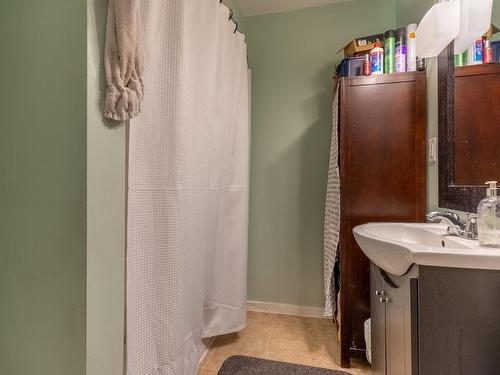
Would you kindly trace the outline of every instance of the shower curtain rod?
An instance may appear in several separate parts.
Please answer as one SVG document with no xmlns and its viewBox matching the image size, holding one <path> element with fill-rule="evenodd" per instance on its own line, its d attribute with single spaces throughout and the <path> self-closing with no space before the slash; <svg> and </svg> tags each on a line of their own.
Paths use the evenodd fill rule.
<svg viewBox="0 0 500 375">
<path fill-rule="evenodd" d="M 229 18 L 228 21 L 230 21 L 232 20 L 234 24 L 235 22 L 235 28 L 233 32 L 233 34 L 234 32 L 235 34 L 238 29 L 238 27 L 239 25 L 237 21 L 232 19 L 233 15 L 233 11 L 232 9 L 228 7 L 228 8 L 230 12 Z M 219 3 L 222 4 L 223 0 L 219 0 Z"/>
</svg>

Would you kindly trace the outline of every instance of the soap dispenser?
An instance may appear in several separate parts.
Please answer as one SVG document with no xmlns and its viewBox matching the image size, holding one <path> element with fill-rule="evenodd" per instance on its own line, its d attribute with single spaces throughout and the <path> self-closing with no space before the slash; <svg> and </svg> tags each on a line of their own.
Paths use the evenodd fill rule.
<svg viewBox="0 0 500 375">
<path fill-rule="evenodd" d="M 487 192 L 487 197 L 485 198 L 479 203 L 477 212 L 478 214 L 478 238 L 480 245 L 491 247 L 500 247 L 500 201 L 498 195 L 497 181 L 489 181 L 485 183 L 489 185 Z"/>
</svg>

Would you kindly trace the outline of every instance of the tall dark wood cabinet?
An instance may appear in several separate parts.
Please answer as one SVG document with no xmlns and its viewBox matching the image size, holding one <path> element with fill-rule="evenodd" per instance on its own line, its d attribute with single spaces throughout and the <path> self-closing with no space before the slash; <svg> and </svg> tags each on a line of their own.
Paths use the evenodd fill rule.
<svg viewBox="0 0 500 375">
<path fill-rule="evenodd" d="M 340 359 L 343 367 L 350 367 L 350 357 L 364 354 L 364 321 L 370 317 L 370 263 L 356 243 L 351 230 L 356 226 L 370 222 L 421 222 L 425 220 L 426 205 L 426 72 L 414 72 L 365 77 L 340 78 L 340 100 L 339 123 L 341 197 L 340 270 L 341 289 L 340 294 Z"/>
</svg>

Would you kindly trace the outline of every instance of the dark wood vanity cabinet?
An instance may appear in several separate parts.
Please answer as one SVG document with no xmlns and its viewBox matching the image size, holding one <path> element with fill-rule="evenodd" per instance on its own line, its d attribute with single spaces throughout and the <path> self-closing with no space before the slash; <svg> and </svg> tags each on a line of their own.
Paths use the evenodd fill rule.
<svg viewBox="0 0 500 375">
<path fill-rule="evenodd" d="M 496 375 L 500 374 L 500 271 L 436 267 L 423 267 L 419 266 L 418 309 L 418 327 L 419 347 L 418 362 L 420 375 Z"/>
<path fill-rule="evenodd" d="M 370 222 L 421 222 L 425 220 L 426 205 L 426 72 L 414 72 L 365 77 L 342 78 L 339 83 L 340 87 L 339 128 L 341 197 L 340 268 L 340 359 L 343 367 L 349 367 L 351 356 L 363 356 L 365 347 L 363 330 L 364 321 L 370 317 L 370 287 L 369 262 L 355 241 L 352 230 L 355 226 Z"/>
<path fill-rule="evenodd" d="M 372 369 L 374 375 L 500 375 L 500 271 L 422 266 L 413 265 L 404 276 L 396 276 L 385 273 L 375 265 L 371 264 L 371 299 Z"/>
</svg>

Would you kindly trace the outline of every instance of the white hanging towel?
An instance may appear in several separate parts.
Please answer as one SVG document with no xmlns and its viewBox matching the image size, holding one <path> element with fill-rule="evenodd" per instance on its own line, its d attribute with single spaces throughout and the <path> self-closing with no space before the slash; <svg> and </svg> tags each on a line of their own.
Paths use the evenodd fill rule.
<svg viewBox="0 0 500 375">
<path fill-rule="evenodd" d="M 104 61 L 107 85 L 104 117 L 116 120 L 126 120 L 136 117 L 140 112 L 140 107 L 143 97 L 143 61 L 144 57 L 143 46 L 143 34 L 139 0 L 109 0 L 108 7 Z"/>
<path fill-rule="evenodd" d="M 248 218 L 249 140 L 248 84 L 245 37 L 235 30 L 235 24 L 229 21 L 229 10 L 217 0 L 147 0 L 142 2 L 145 44 L 145 79 L 148 83 L 148 94 L 144 99 L 141 116 L 130 123 L 129 160 L 127 277 L 127 375 L 195 375 L 204 337 L 241 330 L 245 325 Z"/>
<path fill-rule="evenodd" d="M 338 157 L 338 130 L 339 98 L 339 88 L 337 86 L 334 97 L 332 108 L 332 130 L 330 154 L 327 189 L 325 210 L 324 227 L 324 289 L 326 302 L 324 316 L 335 316 L 337 311 L 337 292 L 336 283 L 334 277 L 334 271 L 335 265 L 338 260 L 338 250 L 340 227 L 340 183 Z"/>
</svg>

